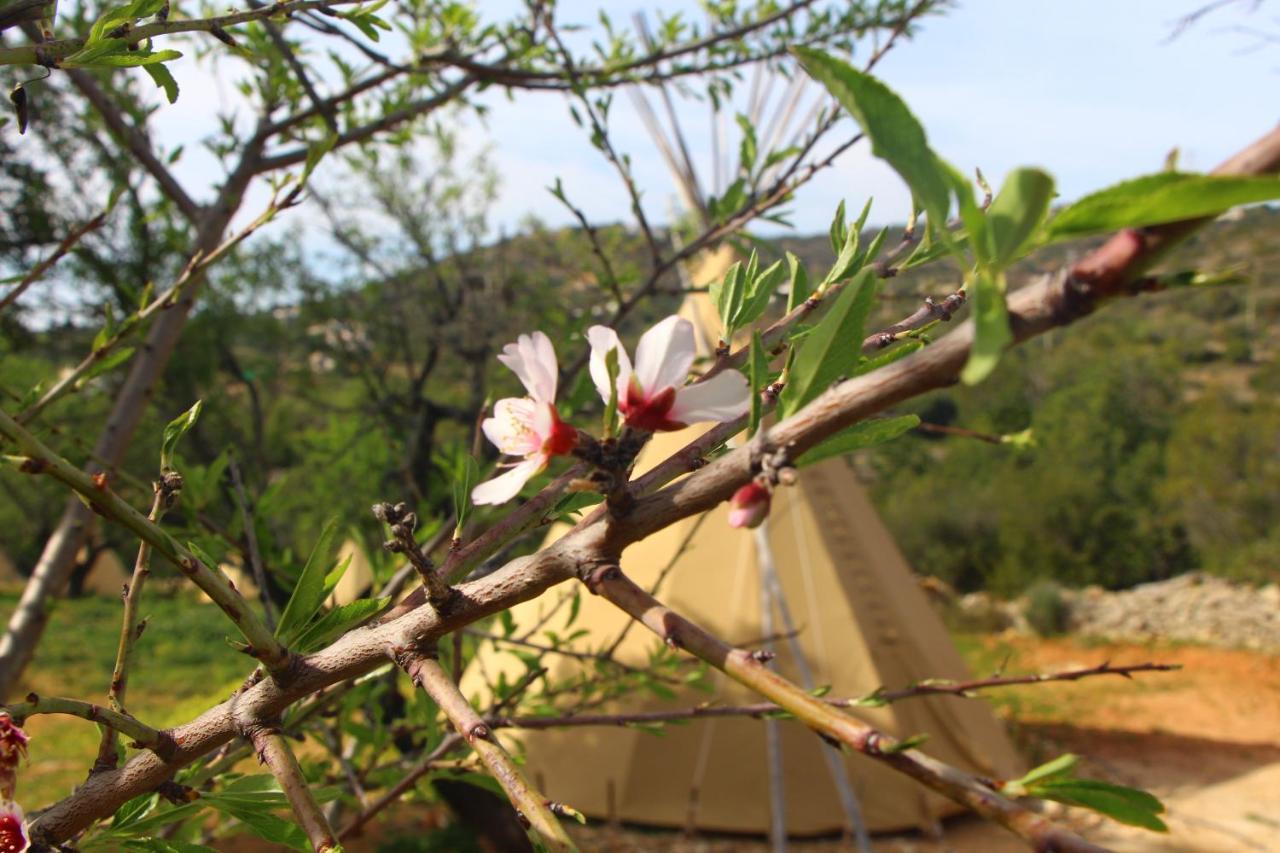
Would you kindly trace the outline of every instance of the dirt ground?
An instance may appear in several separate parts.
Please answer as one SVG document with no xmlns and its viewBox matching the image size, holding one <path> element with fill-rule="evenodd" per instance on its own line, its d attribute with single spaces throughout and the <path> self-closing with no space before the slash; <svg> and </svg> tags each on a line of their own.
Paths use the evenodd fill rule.
<svg viewBox="0 0 1280 853">
<path fill-rule="evenodd" d="M 1055 815 L 1096 843 L 1120 851 L 1151 853 L 1227 853 L 1231 851 L 1280 851 L 1280 656 L 1188 646 L 1142 646 L 1085 644 L 1077 641 L 1030 641 L 1018 638 L 993 638 L 983 642 L 993 659 L 1008 659 L 1008 671 L 1050 671 L 1111 661 L 1116 664 L 1155 661 L 1181 664 L 1181 671 L 1140 676 L 1130 681 L 1116 678 L 1011 689 L 999 696 L 996 706 L 1008 719 L 1025 754 L 1032 762 L 1068 751 L 1082 756 L 1082 774 L 1148 789 L 1165 801 L 1168 836 L 1124 827 L 1075 810 L 1053 807 Z M 769 848 L 754 839 L 694 837 L 605 827 L 589 827 L 577 832 L 583 849 L 624 853 L 661 850 L 665 853 L 755 853 Z M 875 850 L 926 853 L 1026 850 L 1024 846 L 1002 830 L 972 818 L 949 821 L 940 840 L 911 835 L 876 838 Z M 851 850 L 853 846 L 837 840 L 795 842 L 791 848 L 806 853 Z"/>
</svg>

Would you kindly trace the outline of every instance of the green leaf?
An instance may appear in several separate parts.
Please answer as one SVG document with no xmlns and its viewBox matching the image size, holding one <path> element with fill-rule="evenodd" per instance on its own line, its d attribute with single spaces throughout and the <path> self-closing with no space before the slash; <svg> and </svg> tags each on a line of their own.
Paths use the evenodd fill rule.
<svg viewBox="0 0 1280 853">
<path fill-rule="evenodd" d="M 172 470 L 173 455 L 179 440 L 194 426 L 202 411 L 203 401 L 198 399 L 190 409 L 168 423 L 163 432 L 160 460 L 160 466 L 162 471 Z"/>
<path fill-rule="evenodd" d="M 919 747 L 927 741 L 929 736 L 923 733 L 905 738 L 890 746 L 882 749 L 882 752 L 889 754 L 901 753 Z"/>
<path fill-rule="evenodd" d="M 877 357 L 864 359 L 857 367 L 854 375 L 861 375 L 872 372 L 915 352 L 924 347 L 924 340 L 914 339 L 900 343 Z"/>
<path fill-rule="evenodd" d="M 755 256 L 753 251 L 752 259 L 753 263 L 748 266 L 752 274 L 746 285 L 743 303 L 739 311 L 732 319 L 734 329 L 747 327 L 759 319 L 767 308 L 772 297 L 781 285 L 786 273 L 781 260 L 777 261 L 761 272 L 754 272 Z"/>
<path fill-rule="evenodd" d="M 755 130 L 748 117 L 742 114 L 737 114 L 736 119 L 742 134 L 739 155 L 739 169 L 742 174 L 752 174 L 757 158 L 757 142 Z"/>
<path fill-rule="evenodd" d="M 825 87 L 851 114 L 871 140 L 873 153 L 888 163 L 904 179 L 927 214 L 931 228 L 943 229 L 950 204 L 950 183 L 937 156 L 930 148 L 923 128 L 899 96 L 874 77 L 859 71 L 847 63 L 811 48 L 796 47 L 791 49 L 806 72 Z"/>
<path fill-rule="evenodd" d="M 215 559 L 210 555 L 194 540 L 188 540 L 185 547 L 202 563 L 213 572 L 221 574 L 219 567 L 219 561 Z"/>
<path fill-rule="evenodd" d="M 1019 257 L 1021 251 L 1045 219 L 1054 194 L 1054 179 L 1039 169 L 1021 168 L 1010 172 L 987 212 L 988 230 L 994 262 L 1000 270 Z"/>
<path fill-rule="evenodd" d="M 1062 210 L 1048 223 L 1049 240 L 1063 240 L 1130 227 L 1139 227 L 1217 215 L 1235 206 L 1280 199 L 1280 178 L 1225 176 L 1165 172 L 1126 181 L 1087 196 Z"/>
<path fill-rule="evenodd" d="M 240 821 L 255 834 L 272 843 L 282 845 L 305 853 L 311 849 L 304 832 L 296 823 L 279 817 L 272 812 L 275 806 L 268 801 L 259 801 L 244 797 L 229 796 L 218 793 L 204 793 L 201 798 L 216 809 Z"/>
<path fill-rule="evenodd" d="M 729 267 L 721 281 L 712 283 L 709 288 L 709 294 L 716 307 L 724 328 L 724 340 L 728 341 L 732 336 L 731 318 L 739 312 L 745 294 L 742 263 L 736 262 Z"/>
<path fill-rule="evenodd" d="M 858 255 L 859 239 L 859 231 L 855 228 L 850 228 L 845 233 L 845 241 L 839 250 L 836 260 L 824 278 L 819 290 L 824 290 L 830 283 L 843 280 L 856 271 L 855 266 Z"/>
<path fill-rule="evenodd" d="M 136 351 L 134 347 L 122 347 L 95 361 L 74 383 L 74 387 L 78 390 L 82 388 L 90 381 L 98 376 L 108 372 L 127 362 Z"/>
<path fill-rule="evenodd" d="M 108 54 L 87 63 L 82 60 L 78 63 L 81 67 L 92 68 L 135 67 L 146 67 L 173 60 L 182 57 L 181 52 L 174 50 L 164 50 L 155 52 L 148 52 L 138 51 Z"/>
<path fill-rule="evenodd" d="M 114 825 L 110 831 L 94 836 L 82 845 L 86 848 L 105 846 L 111 849 L 118 849 L 118 839 L 129 836 L 140 836 L 180 821 L 188 819 L 204 809 L 205 805 L 201 800 L 171 808 L 165 808 L 123 825 L 116 829 Z"/>
<path fill-rule="evenodd" d="M 758 330 L 753 331 L 749 354 L 749 381 L 751 390 L 750 411 L 748 434 L 754 434 L 759 426 L 762 415 L 762 405 L 761 393 L 769 379 L 768 362 Z"/>
<path fill-rule="evenodd" d="M 294 650 L 304 654 L 314 651 L 327 645 L 354 627 L 373 617 L 390 603 L 390 597 L 373 599 L 361 599 L 348 604 L 335 607 L 317 619 L 313 620 L 299 636 L 293 645 Z"/>
<path fill-rule="evenodd" d="M 337 530 L 337 518 L 326 523 L 305 565 L 277 626 L 275 636 L 287 645 L 294 640 L 323 604 L 324 598 L 324 581 L 333 539 Z"/>
<path fill-rule="evenodd" d="M 607 380 L 610 393 L 603 417 L 603 433 L 606 438 L 612 438 L 617 430 L 619 398 L 618 400 L 617 380 L 620 372 L 618 350 L 615 346 L 605 354 L 605 364 Z"/>
<path fill-rule="evenodd" d="M 788 314 L 803 303 L 808 297 L 812 291 L 807 271 L 801 260 L 791 252 L 787 252 L 786 257 L 789 269 L 790 281 L 790 288 L 788 296 L 787 310 Z"/>
<path fill-rule="evenodd" d="M 804 467 L 826 459 L 869 447 L 875 446 L 894 439 L 909 431 L 919 425 L 920 419 L 917 415 L 910 414 L 900 416 L 870 420 L 857 423 L 829 438 L 802 454 L 796 461 L 797 467 Z"/>
<path fill-rule="evenodd" d="M 1005 783 L 1004 790 L 1014 796 L 1024 796 L 1026 788 L 1031 785 L 1071 773 L 1078 766 L 1079 758 L 1075 754 L 1067 753 L 1032 769 L 1022 777 Z"/>
<path fill-rule="evenodd" d="M 1168 832 L 1168 826 L 1157 816 L 1166 810 L 1160 800 L 1147 792 L 1141 790 L 1090 779 L 1054 778 L 1029 787 L 1029 795 L 1089 809 L 1109 817 L 1121 823 L 1159 832 Z"/>
<path fill-rule="evenodd" d="M 829 229 L 829 239 L 833 255 L 838 255 L 846 240 L 845 207 L 845 202 L 841 199 Z"/>
<path fill-rule="evenodd" d="M 833 305 L 797 348 L 787 384 L 783 390 L 780 402 L 781 417 L 788 416 L 824 391 L 837 379 L 851 372 L 859 361 L 865 321 L 874 297 L 877 280 L 872 270 L 865 269 L 840 290 Z"/>
<path fill-rule="evenodd" d="M 330 571 L 325 576 L 323 592 L 323 599 L 326 601 L 336 588 L 348 569 L 355 555 L 354 552 L 348 554 Z"/>
<path fill-rule="evenodd" d="M 993 371 L 1004 351 L 1013 339 L 1004 298 L 1003 276 L 994 279 L 988 275 L 980 273 L 972 281 L 972 293 L 973 315 L 975 326 L 974 338 L 968 360 L 961 374 L 962 382 L 971 385 L 979 383 Z"/>
<path fill-rule="evenodd" d="M 319 141 L 309 147 L 300 180 L 303 184 L 308 180 L 324 157 L 333 149 L 337 141 L 337 135 L 330 133 Z"/>
</svg>

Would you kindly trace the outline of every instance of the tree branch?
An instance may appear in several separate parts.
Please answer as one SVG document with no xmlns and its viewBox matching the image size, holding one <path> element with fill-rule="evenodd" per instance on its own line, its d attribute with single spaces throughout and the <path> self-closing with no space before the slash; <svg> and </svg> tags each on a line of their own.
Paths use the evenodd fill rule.
<svg viewBox="0 0 1280 853">
<path fill-rule="evenodd" d="M 32 693 L 27 695 L 26 702 L 3 706 L 17 724 L 21 724 L 30 716 L 40 714 L 54 714 L 74 716 L 93 722 L 104 724 L 134 739 L 134 746 L 150 750 L 163 760 L 170 760 L 176 751 L 176 743 L 170 733 L 152 728 L 128 714 L 85 701 L 58 697 L 42 697 Z"/>
<path fill-rule="evenodd" d="M 577 849 L 558 820 L 548 807 L 548 801 L 530 785 L 514 762 L 432 653 L 409 649 L 395 652 L 396 663 L 403 668 L 415 685 L 424 690 L 438 705 L 460 735 L 470 744 L 493 777 L 499 782 L 512 804 L 552 851 L 573 851 Z"/>
<path fill-rule="evenodd" d="M 733 648 L 669 609 L 628 579 L 616 565 L 604 565 L 582 578 L 590 590 L 614 604 L 653 631 L 670 646 L 687 651 L 780 706 L 818 734 L 889 765 L 1017 834 L 1038 850 L 1089 853 L 1102 850 L 997 793 L 980 779 L 929 757 L 839 711 L 770 670 L 755 653 Z"/>
<path fill-rule="evenodd" d="M 279 783 L 314 850 L 320 853 L 334 849 L 338 846 L 333 833 L 310 789 L 291 748 L 277 726 L 256 725 L 249 728 L 246 734 L 252 743 L 260 762 L 267 767 Z"/>
<path fill-rule="evenodd" d="M 91 219 L 72 230 L 60 243 L 49 256 L 36 264 L 0 301 L 0 312 L 8 307 L 32 284 L 37 281 L 54 265 L 63 257 L 86 235 L 99 227 L 105 222 L 107 211 L 103 211 Z"/>
<path fill-rule="evenodd" d="M 554 585 L 598 569 L 600 553 L 614 552 L 681 518 L 714 506 L 753 476 L 746 448 L 732 451 L 666 490 L 638 499 L 632 512 L 621 519 L 593 512 L 566 535 L 534 555 L 518 558 L 486 577 L 459 585 L 454 605 L 444 614 L 420 605 L 394 619 L 350 631 L 327 648 L 298 661 L 296 676 L 281 684 L 267 678 L 171 732 L 180 746 L 169 762 L 146 752 L 119 769 L 96 774 L 67 798 L 44 811 L 32 825 L 38 839 L 49 844 L 68 839 L 135 796 L 152 789 L 179 768 L 234 738 L 236 705 L 267 716 L 324 687 L 366 673 L 383 664 L 387 648 L 415 648 L 494 613 L 536 597 Z M 1011 295 L 1010 312 L 1015 338 L 1020 342 L 1048 329 L 1069 324 L 1109 297 L 1138 291 L 1127 285 L 1161 253 L 1204 223 L 1200 221 L 1122 233 L 1073 267 L 1076 274 L 1051 277 Z M 810 447 L 854 422 L 923 391 L 955 381 L 966 359 L 974 331 L 968 320 L 938 342 L 881 370 L 841 383 L 788 420 L 773 427 L 767 435 L 774 446 Z M 1222 174 L 1260 174 L 1280 168 L 1280 128 L 1218 168 Z M 652 489 L 687 471 L 688 462 L 678 459 L 647 480 Z M 700 450 L 696 441 L 677 457 Z"/>
<path fill-rule="evenodd" d="M 110 489 L 104 475 L 91 475 L 79 469 L 47 447 L 6 413 L 0 410 L 0 434 L 16 443 L 27 457 L 18 462 L 23 473 L 46 474 L 68 486 L 85 500 L 92 510 L 121 524 L 180 568 L 233 622 L 248 642 L 247 653 L 258 659 L 275 674 L 282 673 L 291 656 L 222 574 L 207 566 L 166 531 L 144 516 Z"/>
</svg>

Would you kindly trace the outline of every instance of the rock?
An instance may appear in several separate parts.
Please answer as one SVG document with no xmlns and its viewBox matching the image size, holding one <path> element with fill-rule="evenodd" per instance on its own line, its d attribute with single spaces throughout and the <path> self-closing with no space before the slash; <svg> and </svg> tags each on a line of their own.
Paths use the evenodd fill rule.
<svg viewBox="0 0 1280 853">
<path fill-rule="evenodd" d="M 1117 639 L 1145 641 L 1152 639 L 1187 641 L 1232 647 L 1280 651 L 1280 585 L 1274 584 L 1258 588 L 1195 571 L 1163 581 L 1140 585 L 1129 590 L 1110 592 L 1092 586 L 1078 591 L 1064 590 L 1063 597 L 1069 608 L 1069 627 L 1074 633 Z M 1025 602 L 999 603 L 980 593 L 960 598 L 960 608 L 1003 613 L 1009 625 L 1020 631 L 1029 630 L 1023 612 Z"/>
</svg>

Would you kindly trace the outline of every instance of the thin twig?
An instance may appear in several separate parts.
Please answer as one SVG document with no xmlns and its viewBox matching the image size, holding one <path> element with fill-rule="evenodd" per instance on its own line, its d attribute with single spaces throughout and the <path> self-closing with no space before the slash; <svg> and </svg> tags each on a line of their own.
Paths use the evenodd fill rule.
<svg viewBox="0 0 1280 853">
<path fill-rule="evenodd" d="M 2 311 L 15 301 L 30 285 L 37 281 L 88 234 L 102 225 L 106 221 L 107 211 L 106 210 L 72 230 L 61 242 L 49 256 L 36 264 L 0 301 L 0 311 Z"/>
<path fill-rule="evenodd" d="M 424 690 L 438 705 L 457 731 L 473 748 L 490 773 L 502 787 L 512 804 L 552 851 L 572 851 L 577 849 L 549 807 L 549 802 L 527 782 L 523 774 L 435 657 L 417 650 L 398 650 L 395 661 L 403 668 L 415 685 Z"/>
<path fill-rule="evenodd" d="M 232 457 L 228 461 L 228 469 L 240 511 L 247 545 L 249 560 L 255 583 L 259 590 L 259 597 L 263 607 L 265 621 L 268 627 L 274 631 L 276 626 L 275 606 L 270 594 L 267 574 L 261 556 L 256 533 L 256 523 L 236 460 Z"/>
<path fill-rule="evenodd" d="M 25 702 L 8 705 L 3 707 L 18 725 L 31 716 L 41 714 L 54 714 L 74 716 L 93 722 L 107 725 L 134 740 L 134 746 L 150 750 L 163 759 L 169 759 L 174 753 L 176 745 L 170 733 L 150 727 L 128 714 L 85 701 L 59 697 L 43 697 L 31 692 Z"/>
</svg>

